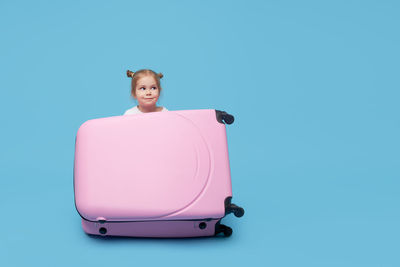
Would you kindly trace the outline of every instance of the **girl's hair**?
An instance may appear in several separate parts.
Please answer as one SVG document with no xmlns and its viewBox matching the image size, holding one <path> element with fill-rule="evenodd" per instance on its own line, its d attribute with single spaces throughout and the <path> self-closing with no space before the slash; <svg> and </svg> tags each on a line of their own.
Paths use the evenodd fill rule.
<svg viewBox="0 0 400 267">
<path fill-rule="evenodd" d="M 160 80 L 163 76 L 163 74 L 161 73 L 157 73 L 152 70 L 148 69 L 142 69 L 135 72 L 133 72 L 129 70 L 127 70 L 127 76 L 131 78 L 132 78 L 131 87 L 131 92 L 132 96 L 136 97 L 136 89 L 135 91 L 136 85 L 138 80 L 143 77 L 148 75 L 153 76 L 153 77 L 155 80 L 158 88 L 159 88 L 161 94 L 161 92 L 162 88 L 160 84 Z"/>
</svg>

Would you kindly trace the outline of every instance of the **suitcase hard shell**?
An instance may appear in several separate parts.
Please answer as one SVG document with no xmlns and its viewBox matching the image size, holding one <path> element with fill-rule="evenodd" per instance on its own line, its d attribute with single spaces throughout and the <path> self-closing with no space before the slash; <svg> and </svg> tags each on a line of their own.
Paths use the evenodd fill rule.
<svg viewBox="0 0 400 267">
<path fill-rule="evenodd" d="M 230 228 L 221 224 L 219 220 L 232 211 L 238 217 L 243 216 L 244 210 L 231 203 L 232 194 L 229 161 L 225 123 L 233 123 L 233 117 L 225 112 L 214 110 L 184 110 L 178 111 L 158 112 L 93 119 L 82 124 L 77 133 L 75 147 L 74 176 L 74 188 L 76 208 L 81 217 L 84 231 L 89 234 L 120 236 L 153 237 L 187 237 L 216 235 L 221 232 L 228 237 L 233 232 Z"/>
</svg>

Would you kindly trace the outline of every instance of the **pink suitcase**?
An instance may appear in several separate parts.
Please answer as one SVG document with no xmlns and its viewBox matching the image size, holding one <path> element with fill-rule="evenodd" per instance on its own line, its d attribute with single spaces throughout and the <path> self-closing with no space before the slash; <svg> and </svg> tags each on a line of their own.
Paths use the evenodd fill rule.
<svg viewBox="0 0 400 267">
<path fill-rule="evenodd" d="M 178 111 L 158 112 L 93 119 L 82 124 L 77 132 L 75 148 L 74 179 L 75 206 L 82 219 L 82 225 L 85 233 L 97 235 L 147 237 L 183 237 L 210 236 L 222 233 L 226 236 L 231 236 L 232 229 L 220 223 L 223 217 L 232 212 L 239 218 L 245 213 L 243 209 L 231 203 L 232 191 L 225 123 L 231 124 L 235 118 L 225 112 L 216 110 L 184 110 Z"/>
</svg>

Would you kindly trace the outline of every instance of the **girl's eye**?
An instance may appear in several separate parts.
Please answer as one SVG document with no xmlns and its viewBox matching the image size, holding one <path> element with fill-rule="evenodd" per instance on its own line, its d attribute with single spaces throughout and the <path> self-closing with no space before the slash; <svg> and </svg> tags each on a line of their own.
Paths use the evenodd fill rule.
<svg viewBox="0 0 400 267">
<path fill-rule="evenodd" d="M 145 87 L 141 87 L 140 90 L 145 90 Z"/>
<path fill-rule="evenodd" d="M 156 90 L 158 88 L 156 87 L 152 87 L 153 90 Z"/>
</svg>

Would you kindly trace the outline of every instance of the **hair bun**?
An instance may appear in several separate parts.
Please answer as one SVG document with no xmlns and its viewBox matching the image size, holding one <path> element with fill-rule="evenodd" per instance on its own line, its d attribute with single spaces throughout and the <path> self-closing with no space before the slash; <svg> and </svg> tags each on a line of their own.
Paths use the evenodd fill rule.
<svg viewBox="0 0 400 267">
<path fill-rule="evenodd" d="M 135 73 L 129 70 L 127 70 L 127 77 L 133 78 L 133 77 Z"/>
<path fill-rule="evenodd" d="M 163 74 L 161 72 L 156 75 L 161 79 L 162 77 L 163 79 Z"/>
</svg>

